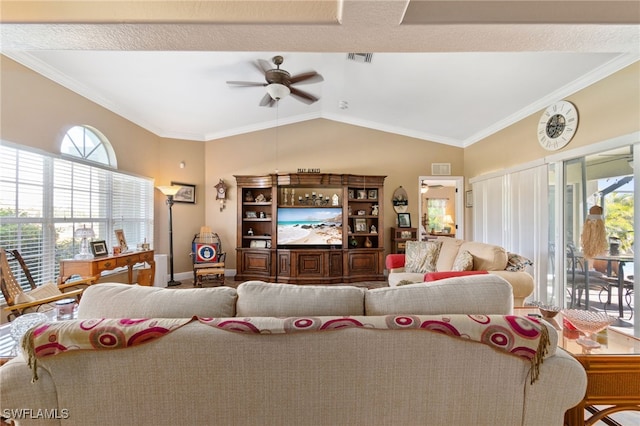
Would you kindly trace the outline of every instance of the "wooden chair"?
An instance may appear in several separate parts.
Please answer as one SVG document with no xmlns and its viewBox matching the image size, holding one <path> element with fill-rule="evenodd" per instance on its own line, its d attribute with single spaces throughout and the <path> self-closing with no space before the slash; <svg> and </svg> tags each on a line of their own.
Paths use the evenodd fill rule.
<svg viewBox="0 0 640 426">
<path fill-rule="evenodd" d="M 20 299 L 27 299 L 35 297 L 29 294 L 38 287 L 35 282 L 23 258 L 17 250 L 7 250 L 0 248 L 0 289 L 5 299 L 7 306 L 3 309 L 10 312 L 6 317 L 9 321 L 23 314 L 32 311 L 45 310 L 52 309 L 50 304 L 62 299 L 69 298 L 74 298 L 78 299 L 84 289 L 77 286 L 83 286 L 85 287 L 95 282 L 94 278 L 79 279 L 74 281 L 58 285 L 49 284 L 55 288 L 50 293 L 58 293 L 47 297 L 38 297 L 34 300 L 20 302 Z M 9 257 L 16 261 L 23 272 L 32 290 L 25 292 L 22 288 L 16 278 L 11 268 L 9 261 Z"/>
</svg>

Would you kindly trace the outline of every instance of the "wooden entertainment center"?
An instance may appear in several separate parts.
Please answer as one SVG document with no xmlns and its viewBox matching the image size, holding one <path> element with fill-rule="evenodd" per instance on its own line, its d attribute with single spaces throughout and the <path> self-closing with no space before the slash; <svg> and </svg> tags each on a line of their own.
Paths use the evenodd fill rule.
<svg viewBox="0 0 640 426">
<path fill-rule="evenodd" d="M 363 281 L 384 281 L 384 228 L 383 189 L 385 176 L 313 173 L 287 173 L 256 176 L 236 175 L 238 208 L 237 233 L 237 272 L 235 279 L 240 281 L 253 280 L 297 284 L 330 284 Z M 284 243 L 284 215 L 302 213 L 294 216 L 300 217 L 316 215 L 326 212 L 328 216 L 335 215 L 320 227 L 313 223 L 290 225 L 289 229 L 299 233 L 301 238 L 291 238 Z M 282 235 L 278 236 L 279 214 Z"/>
</svg>

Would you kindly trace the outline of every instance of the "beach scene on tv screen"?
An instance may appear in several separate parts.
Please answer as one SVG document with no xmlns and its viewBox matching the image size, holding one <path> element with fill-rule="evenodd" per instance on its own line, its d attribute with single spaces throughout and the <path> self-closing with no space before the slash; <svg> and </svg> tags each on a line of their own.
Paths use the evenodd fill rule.
<svg viewBox="0 0 640 426">
<path fill-rule="evenodd" d="M 294 209 L 280 208 L 278 211 L 277 234 L 277 243 L 280 245 L 338 245 L 342 244 L 342 208 L 300 208 Z"/>
</svg>

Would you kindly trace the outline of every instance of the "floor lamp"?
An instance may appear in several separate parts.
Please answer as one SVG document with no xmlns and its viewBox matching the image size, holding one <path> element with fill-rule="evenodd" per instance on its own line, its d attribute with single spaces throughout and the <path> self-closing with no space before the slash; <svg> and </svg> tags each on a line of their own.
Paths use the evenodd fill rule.
<svg viewBox="0 0 640 426">
<path fill-rule="evenodd" d="M 173 185 L 175 186 L 161 186 L 157 187 L 167 198 L 166 203 L 169 207 L 169 241 L 170 251 L 169 255 L 170 269 L 170 280 L 167 284 L 167 286 L 176 286 L 181 284 L 181 282 L 174 280 L 174 274 L 173 251 L 173 241 L 172 218 L 172 207 L 174 203 L 174 198 L 175 194 L 179 191 L 181 187 Z"/>
</svg>

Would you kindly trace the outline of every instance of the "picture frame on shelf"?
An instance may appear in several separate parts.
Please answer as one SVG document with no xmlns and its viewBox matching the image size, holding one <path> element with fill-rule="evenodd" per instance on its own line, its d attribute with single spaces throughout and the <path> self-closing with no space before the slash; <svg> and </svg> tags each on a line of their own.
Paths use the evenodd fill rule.
<svg viewBox="0 0 640 426">
<path fill-rule="evenodd" d="M 411 239 L 412 237 L 412 232 L 410 231 L 401 231 L 401 238 L 404 239 Z"/>
<path fill-rule="evenodd" d="M 177 182 L 172 181 L 171 184 L 173 186 L 179 186 L 181 187 L 178 191 L 173 198 L 174 202 L 187 203 L 196 204 L 196 185 Z"/>
<path fill-rule="evenodd" d="M 472 190 L 467 190 L 469 191 L 465 191 L 465 207 L 468 208 L 472 208 L 473 206 L 473 194 Z"/>
<path fill-rule="evenodd" d="M 108 255 L 108 249 L 107 251 L 106 241 L 102 240 L 98 240 L 100 241 L 94 241 L 90 242 L 90 247 L 91 251 L 95 258 L 96 257 L 103 257 Z"/>
<path fill-rule="evenodd" d="M 370 189 L 368 192 L 368 199 L 375 200 L 378 198 L 378 193 L 377 189 Z"/>
<path fill-rule="evenodd" d="M 366 233 L 367 231 L 367 223 L 366 219 L 362 218 L 355 218 L 354 221 L 355 232 L 358 233 Z"/>
<path fill-rule="evenodd" d="M 358 190 L 357 193 L 357 198 L 358 200 L 362 200 L 367 199 L 367 191 L 365 190 Z"/>
<path fill-rule="evenodd" d="M 349 189 L 348 192 L 348 198 L 351 199 L 355 199 L 355 191 L 353 189 Z"/>
<path fill-rule="evenodd" d="M 411 224 L 410 213 L 398 213 L 398 227 L 401 228 L 410 228 Z"/>
<path fill-rule="evenodd" d="M 245 214 L 246 214 L 246 218 L 257 218 L 257 212 L 248 210 Z"/>
<path fill-rule="evenodd" d="M 123 253 L 127 251 L 128 249 L 123 229 L 116 229 L 114 231 L 116 238 L 117 245 L 120 249 L 120 252 Z"/>
</svg>

